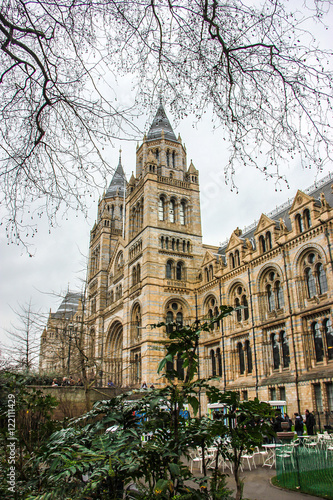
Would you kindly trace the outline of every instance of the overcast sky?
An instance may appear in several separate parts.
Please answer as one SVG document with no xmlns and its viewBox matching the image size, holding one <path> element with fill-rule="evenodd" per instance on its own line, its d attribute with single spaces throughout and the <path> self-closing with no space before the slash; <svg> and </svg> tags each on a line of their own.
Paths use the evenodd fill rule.
<svg viewBox="0 0 333 500">
<path fill-rule="evenodd" d="M 327 164 L 321 174 L 314 170 L 303 170 L 297 160 L 290 166 L 284 166 L 283 171 L 289 180 L 289 190 L 287 184 L 281 183 L 277 186 L 274 179 L 266 180 L 261 173 L 253 169 L 238 168 L 234 180 L 239 189 L 231 191 L 224 181 L 223 168 L 227 161 L 228 155 L 226 143 L 221 141 L 217 132 L 213 133 L 211 120 L 208 115 L 199 125 L 194 126 L 190 117 L 175 125 L 168 106 L 164 106 L 177 137 L 179 132 L 187 149 L 188 163 L 192 160 L 199 173 L 201 200 L 203 243 L 216 245 L 228 238 L 236 227 L 244 228 L 260 218 L 261 213 L 267 213 L 294 196 L 298 189 L 305 189 L 332 171 L 332 165 Z M 13 310 L 20 304 L 28 303 L 31 298 L 34 309 L 47 313 L 51 309 L 55 311 L 67 289 L 76 290 L 80 288 L 85 272 L 89 241 L 89 233 L 96 218 L 98 194 L 95 199 L 89 199 L 89 219 L 71 214 L 59 222 L 59 226 L 50 232 L 46 220 L 40 222 L 38 234 L 34 237 L 32 251 L 35 255 L 31 258 L 23 248 L 13 245 L 7 245 L 4 229 L 0 227 L 1 274 L 0 279 L 0 341 L 6 341 L 5 330 L 11 328 L 11 323 L 17 323 Z M 108 152 L 108 161 L 117 168 L 120 146 L 122 150 L 122 163 L 128 179 L 135 168 L 136 142 L 115 142 Z M 330 21 L 330 30 L 325 33 L 326 41 L 333 39 Z M 131 100 L 131 93 L 127 89 L 127 100 Z M 126 93 L 126 88 L 122 87 L 122 93 Z M 152 110 L 152 118 L 156 110 Z"/>
</svg>

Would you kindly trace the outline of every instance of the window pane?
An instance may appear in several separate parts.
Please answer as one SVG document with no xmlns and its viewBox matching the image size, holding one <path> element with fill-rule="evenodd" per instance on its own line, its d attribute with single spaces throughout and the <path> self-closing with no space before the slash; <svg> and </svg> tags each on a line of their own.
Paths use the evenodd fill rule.
<svg viewBox="0 0 333 500">
<path fill-rule="evenodd" d="M 267 285 L 267 289 L 266 287 L 267 293 L 267 297 L 269 310 L 270 312 L 275 310 L 275 303 L 274 294 L 273 294 L 271 285 Z"/>
<path fill-rule="evenodd" d="M 218 375 L 221 376 L 222 376 L 222 361 L 220 348 L 217 349 L 217 355 L 216 353 L 218 365 Z"/>
<path fill-rule="evenodd" d="M 159 216 L 159 220 L 162 221 L 164 220 L 164 203 L 162 198 L 160 198 L 159 201 L 158 210 Z"/>
<path fill-rule="evenodd" d="M 211 372 L 212 376 L 216 376 L 216 363 L 214 350 L 211 350 L 210 354 L 211 360 Z"/>
<path fill-rule="evenodd" d="M 317 410 L 318 412 L 322 412 L 323 411 L 323 407 L 322 394 L 321 387 L 319 384 L 315 384 L 314 387 L 315 398 Z"/>
<path fill-rule="evenodd" d="M 180 224 L 184 225 L 185 223 L 185 205 L 183 201 L 180 205 Z"/>
<path fill-rule="evenodd" d="M 315 296 L 316 294 L 316 289 L 315 280 L 311 269 L 309 268 L 308 267 L 305 271 L 306 283 L 307 283 L 308 297 L 310 298 Z"/>
<path fill-rule="evenodd" d="M 273 363 L 274 369 L 278 369 L 280 365 L 280 361 L 279 346 L 275 334 L 273 334 L 271 338 L 272 347 L 273 359 Z"/>
<path fill-rule="evenodd" d="M 238 346 L 239 364 L 240 370 L 240 374 L 244 374 L 245 370 L 244 355 L 244 353 L 243 348 L 241 343 L 239 343 Z"/>
<path fill-rule="evenodd" d="M 314 341 L 315 353 L 316 361 L 318 362 L 323 361 L 323 343 L 322 336 L 320 330 L 319 324 L 317 322 L 312 325 L 313 337 Z"/>
<path fill-rule="evenodd" d="M 324 321 L 324 330 L 326 338 L 327 351 L 328 359 L 331 360 L 333 359 L 333 332 L 331 319 L 328 319 Z"/>
<path fill-rule="evenodd" d="M 174 223 L 175 219 L 175 215 L 174 213 L 175 209 L 174 202 L 172 199 L 169 203 L 169 221 L 173 223 Z"/>
<path fill-rule="evenodd" d="M 247 369 L 248 373 L 252 373 L 252 355 L 250 343 L 249 341 L 246 341 L 246 345 L 247 359 Z"/>
<path fill-rule="evenodd" d="M 283 368 L 288 368 L 290 364 L 290 355 L 288 342 L 286 333 L 285 332 L 281 332 L 281 339 L 280 339 L 282 346 Z"/>
<path fill-rule="evenodd" d="M 323 266 L 320 262 L 317 266 L 316 270 L 317 278 L 318 278 L 319 290 L 320 294 L 322 294 L 326 292 L 328 288 L 327 283 L 326 274 Z"/>
</svg>

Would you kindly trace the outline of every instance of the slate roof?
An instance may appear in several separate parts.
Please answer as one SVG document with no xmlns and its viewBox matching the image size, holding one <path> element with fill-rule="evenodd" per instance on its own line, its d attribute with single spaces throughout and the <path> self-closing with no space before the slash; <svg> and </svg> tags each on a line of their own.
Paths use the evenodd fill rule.
<svg viewBox="0 0 333 500">
<path fill-rule="evenodd" d="M 126 181 L 126 176 L 122 166 L 121 159 L 121 154 L 119 157 L 119 162 L 110 184 L 105 194 L 105 198 L 108 198 L 113 197 L 117 195 L 123 197 L 124 195 L 124 185 Z"/>
<path fill-rule="evenodd" d="M 177 141 L 176 137 L 169 121 L 166 114 L 163 106 L 161 102 L 157 111 L 154 119 L 152 123 L 149 131 L 147 137 L 148 140 L 152 140 L 161 138 L 163 129 L 165 138 L 173 141 Z"/>
<path fill-rule="evenodd" d="M 324 193 L 326 200 L 330 206 L 333 206 L 333 193 L 331 187 L 333 180 L 333 176 L 330 174 L 309 188 L 301 191 L 312 197 L 318 201 L 319 206 L 321 205 L 320 200 L 320 194 Z M 294 201 L 294 197 L 282 205 L 271 212 L 266 214 L 269 218 L 275 221 L 279 225 L 279 220 L 281 217 L 284 221 L 288 230 L 291 230 L 292 225 L 289 215 L 289 211 Z M 252 243 L 255 249 L 255 240 L 254 235 L 259 221 L 257 221 L 242 232 L 240 238 L 244 240 L 244 242 L 247 237 Z M 228 240 L 221 245 L 218 251 L 219 254 L 224 255 L 230 239 L 229 237 Z"/>
<path fill-rule="evenodd" d="M 71 319 L 78 309 L 79 302 L 82 298 L 82 295 L 80 293 L 68 292 L 65 297 L 58 309 L 56 313 L 52 313 L 51 316 L 54 319 Z"/>
</svg>

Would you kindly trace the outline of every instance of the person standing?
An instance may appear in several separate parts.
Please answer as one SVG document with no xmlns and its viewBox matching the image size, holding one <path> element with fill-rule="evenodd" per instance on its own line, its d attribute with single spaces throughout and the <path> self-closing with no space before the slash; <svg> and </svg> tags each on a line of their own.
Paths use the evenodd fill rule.
<svg viewBox="0 0 333 500">
<path fill-rule="evenodd" d="M 311 414 L 307 408 L 305 411 L 305 423 L 307 430 L 308 435 L 314 435 L 315 418 L 314 417 L 312 413 Z"/>
<path fill-rule="evenodd" d="M 295 421 L 295 430 L 297 434 L 298 437 L 302 437 L 304 428 L 303 420 L 302 416 L 297 413 L 294 413 Z"/>
</svg>

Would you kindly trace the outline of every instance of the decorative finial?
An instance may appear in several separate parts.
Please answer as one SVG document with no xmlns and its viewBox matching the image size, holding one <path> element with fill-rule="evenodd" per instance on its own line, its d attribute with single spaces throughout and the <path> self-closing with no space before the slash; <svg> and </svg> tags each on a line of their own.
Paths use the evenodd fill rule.
<svg viewBox="0 0 333 500">
<path fill-rule="evenodd" d="M 119 163 L 121 163 L 121 156 L 122 150 L 120 146 L 119 153 Z"/>
</svg>

